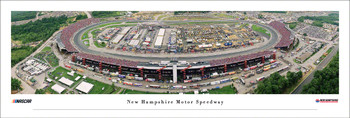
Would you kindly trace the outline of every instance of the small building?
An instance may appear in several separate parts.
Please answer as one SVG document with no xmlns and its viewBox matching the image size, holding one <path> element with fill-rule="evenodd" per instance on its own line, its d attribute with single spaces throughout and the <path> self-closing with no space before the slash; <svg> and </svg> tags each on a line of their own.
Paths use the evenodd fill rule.
<svg viewBox="0 0 350 118">
<path fill-rule="evenodd" d="M 298 61 L 303 62 L 309 57 L 313 54 L 311 52 L 307 52 L 303 54 L 298 58 L 297 59 Z"/>
<path fill-rule="evenodd" d="M 63 77 L 58 81 L 68 86 L 71 86 L 74 82 L 73 81 L 68 79 L 64 77 Z"/>
<path fill-rule="evenodd" d="M 87 94 L 88 93 L 89 93 L 91 89 L 92 89 L 94 85 L 90 83 L 88 83 L 84 81 L 76 87 L 76 89 Z"/>
<path fill-rule="evenodd" d="M 56 92 L 61 94 L 65 89 L 65 88 L 57 84 L 54 85 L 50 88 L 55 91 L 56 91 Z"/>
</svg>

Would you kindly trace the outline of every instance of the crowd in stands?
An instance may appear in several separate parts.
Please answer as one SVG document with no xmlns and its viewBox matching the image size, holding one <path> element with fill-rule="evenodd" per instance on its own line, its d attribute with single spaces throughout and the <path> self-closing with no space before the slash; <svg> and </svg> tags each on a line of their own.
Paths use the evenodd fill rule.
<svg viewBox="0 0 350 118">
<path fill-rule="evenodd" d="M 99 19 L 94 18 L 91 18 L 87 19 L 81 20 L 75 23 L 68 26 L 62 30 L 62 33 L 60 39 L 61 37 L 61 40 L 65 47 L 68 52 L 77 52 L 77 51 L 73 46 L 70 41 L 70 39 L 76 31 L 93 23 L 95 23 L 99 22 Z"/>
<path fill-rule="evenodd" d="M 75 55 L 79 58 L 83 58 L 94 61 L 112 65 L 118 65 L 126 67 L 132 67 L 136 68 L 138 64 L 138 62 L 134 61 L 118 59 L 112 58 L 101 56 L 95 55 L 84 53 L 76 53 Z"/>
<path fill-rule="evenodd" d="M 228 58 L 213 60 L 209 61 L 210 65 L 213 66 L 220 66 L 222 65 L 235 63 L 242 62 L 246 60 L 249 60 L 257 58 L 264 56 L 271 56 L 273 53 L 273 51 L 262 51 L 264 52 L 260 52 L 246 55 L 241 56 L 241 55 L 239 56 Z"/>
<path fill-rule="evenodd" d="M 282 36 L 281 40 L 280 41 L 275 47 L 278 48 L 287 47 L 293 43 L 293 39 L 290 38 L 291 34 L 291 32 L 286 28 L 284 23 L 278 21 L 274 21 L 269 24 L 271 26 L 279 32 Z"/>
</svg>

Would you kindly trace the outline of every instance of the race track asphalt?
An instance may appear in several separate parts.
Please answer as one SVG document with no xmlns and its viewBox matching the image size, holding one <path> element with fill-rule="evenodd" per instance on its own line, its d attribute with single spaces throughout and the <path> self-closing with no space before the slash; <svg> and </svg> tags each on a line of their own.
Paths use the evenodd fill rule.
<svg viewBox="0 0 350 118">
<path fill-rule="evenodd" d="M 218 21 L 211 21 L 213 22 L 225 22 L 229 21 L 236 22 L 241 22 L 254 24 L 258 26 L 262 27 L 266 29 L 270 32 L 271 36 L 269 41 L 267 44 L 260 47 L 255 48 L 238 52 L 231 52 L 219 55 L 206 55 L 195 57 L 176 57 L 177 60 L 196 61 L 211 60 L 219 58 L 217 57 L 224 58 L 233 57 L 235 56 L 248 54 L 258 52 L 264 51 L 270 49 L 279 41 L 278 38 L 278 34 L 276 30 L 275 30 L 271 27 L 270 26 L 257 23 L 248 21 L 234 20 L 220 20 Z M 125 55 L 113 53 L 95 51 L 95 50 L 88 49 L 88 47 L 84 45 L 82 41 L 80 39 L 83 33 L 89 29 L 99 25 L 114 22 L 126 22 L 128 21 L 119 20 L 117 21 L 110 21 L 93 24 L 83 28 L 76 32 L 73 38 L 73 45 L 81 52 L 88 53 L 96 55 L 102 55 L 107 57 L 111 57 L 120 59 L 133 60 L 143 60 L 146 62 L 151 61 L 149 60 L 156 61 L 165 61 L 170 60 L 173 58 L 171 57 L 146 57 L 134 55 Z M 165 21 L 168 23 L 173 23 L 192 22 L 212 22 L 210 21 Z M 132 21 L 135 22 L 153 22 L 151 21 Z"/>
</svg>

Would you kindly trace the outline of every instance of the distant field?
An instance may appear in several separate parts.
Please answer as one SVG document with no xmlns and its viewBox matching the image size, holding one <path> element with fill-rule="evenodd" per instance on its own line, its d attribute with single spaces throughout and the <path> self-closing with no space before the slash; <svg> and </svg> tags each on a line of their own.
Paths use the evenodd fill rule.
<svg viewBox="0 0 350 118">
<path fill-rule="evenodd" d="M 300 22 L 302 22 L 306 19 L 313 20 L 313 21 L 312 25 L 315 26 L 322 27 L 323 25 L 323 23 L 327 23 L 339 26 L 339 22 L 338 24 L 339 18 L 339 13 L 332 13 L 327 16 L 302 16 L 298 18 L 299 23 Z"/>
<path fill-rule="evenodd" d="M 162 15 L 160 15 L 157 20 L 159 20 L 163 18 L 164 17 L 169 16 L 165 14 Z"/>
<path fill-rule="evenodd" d="M 285 11 L 264 11 L 262 12 L 271 13 L 288 13 Z"/>
<path fill-rule="evenodd" d="M 215 16 L 229 18 L 235 18 L 237 17 L 233 16 L 223 13 L 219 13 L 221 14 L 215 14 Z"/>
<path fill-rule="evenodd" d="M 114 17 L 125 15 L 126 11 L 93 11 L 92 14 L 93 17 L 98 18 Z"/>
<path fill-rule="evenodd" d="M 163 20 L 220 20 L 220 18 L 207 17 L 197 16 L 193 17 L 195 16 L 192 17 L 184 16 L 174 16 L 172 17 L 168 17 Z"/>
<path fill-rule="evenodd" d="M 26 20 L 36 18 L 37 11 L 11 11 L 11 22 L 18 21 Z"/>
</svg>

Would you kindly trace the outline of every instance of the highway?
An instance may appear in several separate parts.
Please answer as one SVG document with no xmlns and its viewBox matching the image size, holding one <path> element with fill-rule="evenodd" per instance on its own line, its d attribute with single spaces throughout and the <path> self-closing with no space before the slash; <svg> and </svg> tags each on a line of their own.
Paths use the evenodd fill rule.
<svg viewBox="0 0 350 118">
<path fill-rule="evenodd" d="M 328 54 L 326 58 L 316 67 L 316 70 L 314 70 L 301 84 L 291 93 L 294 94 L 300 94 L 302 91 L 302 87 L 305 85 L 310 83 L 314 77 L 314 73 L 318 70 L 321 70 L 328 65 L 328 64 L 331 60 L 334 55 L 338 52 L 339 46 L 340 45 L 336 45 L 330 54 Z"/>
<path fill-rule="evenodd" d="M 203 54 L 203 56 L 191 57 L 176 57 L 178 60 L 195 61 L 211 60 L 219 58 L 225 58 L 232 57 L 240 55 L 249 54 L 251 53 L 263 51 L 272 48 L 278 41 L 278 35 L 277 31 L 272 28 L 272 27 L 253 22 L 237 20 L 224 20 L 216 21 L 218 20 L 214 21 L 167 21 L 167 23 L 172 22 L 172 23 L 191 22 L 221 22 L 225 21 L 240 22 L 255 24 L 256 25 L 262 27 L 266 29 L 270 32 L 271 36 L 269 41 L 267 44 L 260 47 L 242 51 L 236 52 L 230 52 L 219 55 L 207 54 Z M 119 20 L 117 21 L 110 21 L 98 23 L 91 25 L 88 26 L 76 32 L 73 38 L 73 44 L 79 51 L 96 55 L 103 55 L 107 57 L 111 57 L 115 58 L 133 60 L 143 60 L 146 62 L 150 60 L 155 61 L 157 61 L 172 60 L 170 59 L 175 57 L 158 57 L 130 55 L 125 55 L 113 53 L 103 52 L 92 50 L 87 48 L 80 39 L 83 33 L 89 29 L 99 25 L 114 22 L 126 22 L 123 20 Z M 137 22 L 153 22 L 151 21 L 134 21 Z"/>
</svg>

